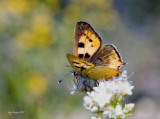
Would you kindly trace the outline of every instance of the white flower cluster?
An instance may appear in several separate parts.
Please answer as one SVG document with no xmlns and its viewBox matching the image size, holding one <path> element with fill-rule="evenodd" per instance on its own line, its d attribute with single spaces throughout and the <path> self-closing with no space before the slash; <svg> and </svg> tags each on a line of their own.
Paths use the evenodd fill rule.
<svg viewBox="0 0 160 119">
<path fill-rule="evenodd" d="M 122 106 L 122 104 L 124 100 L 124 96 L 131 95 L 132 93 L 132 89 L 135 87 L 128 82 L 126 73 L 125 73 L 119 77 L 112 80 L 104 81 L 106 80 L 100 80 L 99 82 L 99 86 L 95 87 L 93 87 L 93 91 L 89 92 L 87 92 L 88 96 L 86 96 L 83 98 L 84 102 L 84 107 L 89 111 L 93 113 L 95 113 L 96 117 L 92 117 L 92 119 L 121 119 L 131 115 L 130 113 L 134 107 L 134 105 L 133 103 L 125 104 L 125 106 Z"/>
</svg>

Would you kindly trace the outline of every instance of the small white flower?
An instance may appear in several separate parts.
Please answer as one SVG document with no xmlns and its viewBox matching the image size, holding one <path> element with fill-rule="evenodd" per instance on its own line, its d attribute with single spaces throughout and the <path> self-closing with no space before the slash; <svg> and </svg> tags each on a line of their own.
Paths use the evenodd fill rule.
<svg viewBox="0 0 160 119">
<path fill-rule="evenodd" d="M 125 72 L 118 77 L 113 78 L 115 79 L 108 79 L 107 81 L 103 80 L 98 80 L 98 82 L 94 82 L 94 80 L 93 79 L 92 84 L 90 79 L 81 77 L 82 76 L 78 76 L 77 81 L 77 83 L 73 85 L 72 92 L 71 92 L 72 94 L 80 90 L 85 92 L 87 88 L 91 86 L 91 90 L 87 90 L 92 92 L 87 92 L 87 97 L 86 95 L 83 99 L 84 101 L 84 105 L 85 109 L 95 114 L 96 115 L 95 117 L 91 117 L 91 119 L 114 119 L 125 118 L 126 116 L 130 116 L 129 112 L 134 108 L 134 104 L 133 103 L 125 104 L 125 106 L 123 108 L 121 104 L 123 103 L 124 97 L 128 95 L 132 95 L 132 89 L 134 88 L 128 80 L 127 75 L 127 71 L 123 71 Z M 98 83 L 98 86 L 94 87 L 92 86 L 95 86 L 95 83 Z M 84 87 L 87 86 L 89 86 L 88 87 Z"/>
<path fill-rule="evenodd" d="M 87 110 L 91 111 L 92 108 L 94 104 L 92 98 L 88 96 L 86 96 L 83 98 L 84 102 L 84 106 Z"/>
<path fill-rule="evenodd" d="M 69 94 L 75 94 L 78 90 L 78 88 L 76 84 L 73 84 L 73 87 L 69 89 L 71 89 L 73 91 Z"/>
<path fill-rule="evenodd" d="M 135 104 L 134 103 L 130 103 L 125 106 L 130 110 L 132 110 L 133 109 Z"/>
<path fill-rule="evenodd" d="M 115 117 L 125 118 L 125 116 L 122 109 L 122 106 L 118 104 L 115 109 Z"/>
<path fill-rule="evenodd" d="M 98 119 L 95 117 L 91 117 L 91 119 Z"/>
<path fill-rule="evenodd" d="M 93 91 L 90 93 L 89 92 L 87 93 L 92 99 L 94 101 L 98 104 L 100 108 L 102 108 L 108 103 L 110 103 L 110 100 L 112 96 L 112 94 L 106 93 L 105 90 L 101 90 L 101 92 L 97 91 L 100 89 Z M 99 88 L 101 88 L 100 86 Z"/>
<path fill-rule="evenodd" d="M 127 81 L 117 81 L 116 87 L 117 89 L 117 95 L 122 95 L 120 96 L 128 95 L 132 95 L 132 91 L 131 91 L 134 87 L 135 86 L 131 86 L 131 84 Z"/>
<path fill-rule="evenodd" d="M 102 119 L 99 117 L 91 117 L 91 119 Z"/>
<path fill-rule="evenodd" d="M 103 114 L 103 118 L 112 118 L 112 114 L 111 111 L 104 111 Z"/>
<path fill-rule="evenodd" d="M 121 76 L 118 78 L 121 80 L 127 80 L 128 78 L 127 74 L 127 70 L 124 70 L 122 74 L 121 72 Z"/>
<path fill-rule="evenodd" d="M 94 113 L 98 111 L 98 107 L 97 106 L 93 106 L 91 109 L 91 113 L 92 112 Z"/>
<path fill-rule="evenodd" d="M 124 110 L 127 112 L 129 112 L 133 110 L 135 104 L 133 103 L 128 103 L 130 104 L 125 104 Z"/>
</svg>

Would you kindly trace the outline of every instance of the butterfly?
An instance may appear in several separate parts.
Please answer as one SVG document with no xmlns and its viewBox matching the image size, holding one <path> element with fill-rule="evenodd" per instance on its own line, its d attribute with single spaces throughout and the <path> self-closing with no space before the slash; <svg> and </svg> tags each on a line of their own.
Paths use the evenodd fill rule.
<svg viewBox="0 0 160 119">
<path fill-rule="evenodd" d="M 120 66 L 125 64 L 125 63 L 121 61 L 121 58 L 118 52 L 115 47 L 116 46 L 110 45 L 102 45 L 102 41 L 100 36 L 98 34 L 92 27 L 91 25 L 86 22 L 80 21 L 81 22 L 77 22 L 75 30 L 74 52 L 74 55 L 70 54 L 67 54 L 67 57 L 70 64 L 73 68 L 75 73 L 83 77 L 86 77 L 95 81 L 99 80 L 100 79 L 108 79 L 118 75 L 120 73 L 122 73 L 119 69 Z"/>
</svg>

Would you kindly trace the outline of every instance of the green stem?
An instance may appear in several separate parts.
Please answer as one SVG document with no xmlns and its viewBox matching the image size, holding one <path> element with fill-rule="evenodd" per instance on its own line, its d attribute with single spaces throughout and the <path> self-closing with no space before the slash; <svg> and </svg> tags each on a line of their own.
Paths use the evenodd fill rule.
<svg viewBox="0 0 160 119">
<path fill-rule="evenodd" d="M 100 116 L 101 118 L 102 119 L 102 112 L 100 111 L 97 113 L 99 118 Z"/>
</svg>

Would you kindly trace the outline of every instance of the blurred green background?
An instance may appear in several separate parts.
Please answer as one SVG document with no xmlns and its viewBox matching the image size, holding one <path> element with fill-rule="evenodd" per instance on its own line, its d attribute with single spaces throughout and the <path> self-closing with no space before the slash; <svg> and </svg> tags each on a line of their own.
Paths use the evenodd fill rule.
<svg viewBox="0 0 160 119">
<path fill-rule="evenodd" d="M 83 98 L 84 94 L 78 93 L 74 95 L 70 95 L 71 90 L 66 87 L 71 85 L 70 81 L 74 78 L 69 72 L 73 69 L 65 67 L 66 64 L 69 64 L 66 58 L 66 53 L 73 53 L 74 32 L 76 21 L 85 21 L 91 24 L 95 30 L 99 33 L 103 40 L 103 44 L 114 44 L 119 50 L 124 62 L 127 62 L 128 74 L 135 72 L 129 79 L 135 87 L 133 91 L 133 95 L 126 100 L 128 102 L 135 102 L 136 104 L 133 115 L 130 119 L 148 119 L 152 118 L 156 119 L 160 118 L 160 80 L 159 76 L 160 70 L 160 0 L 31 0 L 0 0 L 0 118 L 5 119 L 76 119 L 88 119 L 92 115 L 83 108 Z M 25 113 L 13 114 L 8 113 L 13 111 L 18 112 L 22 111 Z M 57 81 L 64 79 L 61 85 L 57 85 Z"/>
</svg>

